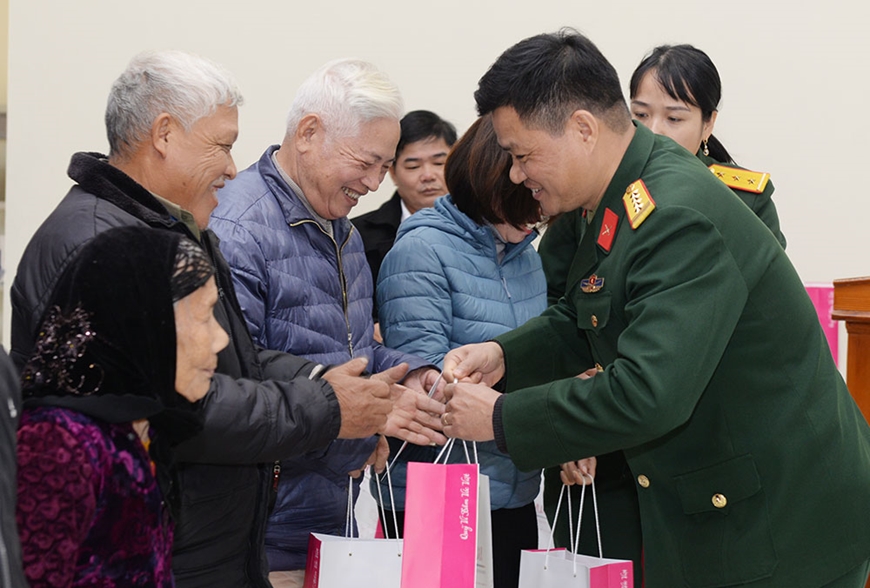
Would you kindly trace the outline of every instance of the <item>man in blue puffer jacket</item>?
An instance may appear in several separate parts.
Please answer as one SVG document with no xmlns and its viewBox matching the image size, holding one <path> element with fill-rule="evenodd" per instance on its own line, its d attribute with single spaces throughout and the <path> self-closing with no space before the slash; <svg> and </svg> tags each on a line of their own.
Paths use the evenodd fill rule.
<svg viewBox="0 0 870 588">
<path fill-rule="evenodd" d="M 361 238 L 346 217 L 361 196 L 378 188 L 394 158 L 403 106 L 397 87 L 370 64 L 354 60 L 341 60 L 324 65 L 302 84 L 291 107 L 285 138 L 280 146 L 270 146 L 259 160 L 223 187 L 210 225 L 221 239 L 220 247 L 231 267 L 240 305 L 255 342 L 267 348 L 290 352 L 325 365 L 367 357 L 372 374 L 406 363 L 411 369 L 403 384 L 421 392 L 436 381 L 438 373 L 420 358 L 386 348 L 374 341 L 372 314 L 373 285 Z M 374 437 L 359 441 L 334 441 L 327 450 L 282 462 L 277 501 L 267 529 L 266 542 L 273 586 L 302 586 L 309 533 L 344 534 L 350 473 L 362 469 L 379 444 Z M 438 433 L 430 432 L 425 441 L 445 441 Z M 352 484 L 355 501 L 360 483 Z M 436 417 L 430 426 L 439 426 Z"/>
</svg>

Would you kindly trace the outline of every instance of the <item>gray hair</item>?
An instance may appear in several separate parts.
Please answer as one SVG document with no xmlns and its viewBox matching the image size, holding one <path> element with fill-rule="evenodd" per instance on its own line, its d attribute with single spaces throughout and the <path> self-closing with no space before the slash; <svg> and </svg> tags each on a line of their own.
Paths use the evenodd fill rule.
<svg viewBox="0 0 870 588">
<path fill-rule="evenodd" d="M 333 138 L 355 136 L 362 124 L 380 118 L 401 119 L 404 109 L 403 101 L 397 86 L 382 72 L 371 63 L 354 59 L 339 59 L 325 64 L 304 81 L 297 92 L 287 118 L 287 136 L 292 135 L 302 119 L 309 114 L 318 114 Z"/>
<path fill-rule="evenodd" d="M 188 131 L 196 121 L 215 112 L 219 106 L 238 106 L 242 104 L 243 98 L 232 76 L 222 67 L 200 56 L 180 51 L 165 50 L 152 52 L 143 52 L 133 58 L 125 70 L 113 83 L 108 99 L 105 121 L 111 156 L 128 156 L 134 146 L 146 138 L 155 119 L 162 113 L 168 113 Z"/>
</svg>

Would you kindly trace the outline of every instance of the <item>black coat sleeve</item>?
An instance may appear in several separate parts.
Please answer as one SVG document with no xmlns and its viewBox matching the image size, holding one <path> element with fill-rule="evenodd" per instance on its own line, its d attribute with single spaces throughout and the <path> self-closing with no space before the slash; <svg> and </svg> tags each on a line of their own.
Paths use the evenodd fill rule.
<svg viewBox="0 0 870 588">
<path fill-rule="evenodd" d="M 332 389 L 325 380 L 308 378 L 306 373 L 291 378 L 259 381 L 233 378 L 222 374 L 215 375 L 209 392 L 201 402 L 205 425 L 202 433 L 176 447 L 176 458 L 182 462 L 228 464 L 247 464 L 286 459 L 324 447 L 337 437 L 341 422 L 339 403 Z M 311 363 L 285 354 L 283 358 L 276 358 L 264 367 L 272 372 L 279 366 L 289 374 L 295 360 L 313 368 Z"/>
</svg>

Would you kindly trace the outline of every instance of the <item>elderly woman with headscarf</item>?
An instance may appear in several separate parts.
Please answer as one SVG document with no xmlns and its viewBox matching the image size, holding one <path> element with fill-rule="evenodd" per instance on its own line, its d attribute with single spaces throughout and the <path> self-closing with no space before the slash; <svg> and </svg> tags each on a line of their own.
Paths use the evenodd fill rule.
<svg viewBox="0 0 870 588">
<path fill-rule="evenodd" d="M 197 402 L 207 393 L 219 352 L 229 340 L 212 312 L 218 297 L 213 266 L 199 246 L 177 234 L 145 228 L 128 228 L 108 230 L 89 242 L 56 283 L 32 354 L 22 374 L 24 408 L 18 433 L 18 517 L 24 569 L 31 586 L 174 586 L 170 565 L 173 531 L 170 514 L 179 505 L 171 447 L 195 434 L 202 427 Z"/>
</svg>

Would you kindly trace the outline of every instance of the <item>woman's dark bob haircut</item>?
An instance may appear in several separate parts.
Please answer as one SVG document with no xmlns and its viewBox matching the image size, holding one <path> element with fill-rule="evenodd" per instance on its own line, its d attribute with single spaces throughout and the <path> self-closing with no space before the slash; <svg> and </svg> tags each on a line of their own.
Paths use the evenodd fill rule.
<svg viewBox="0 0 870 588">
<path fill-rule="evenodd" d="M 445 182 L 456 206 L 476 223 L 481 224 L 485 221 L 495 224 L 506 223 L 518 228 L 541 221 L 541 211 L 538 202 L 533 198 L 529 189 L 522 185 L 514 184 L 510 179 L 511 156 L 498 145 L 490 114 L 477 119 L 455 145 L 448 157 L 445 167 Z"/>
</svg>

